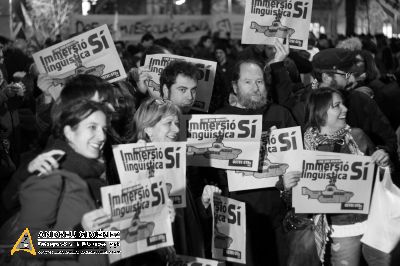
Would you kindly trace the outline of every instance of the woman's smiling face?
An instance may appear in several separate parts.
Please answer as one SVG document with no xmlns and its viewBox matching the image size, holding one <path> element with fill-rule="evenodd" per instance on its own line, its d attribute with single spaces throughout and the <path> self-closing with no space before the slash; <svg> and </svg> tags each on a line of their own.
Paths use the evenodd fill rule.
<svg viewBox="0 0 400 266">
<path fill-rule="evenodd" d="M 169 115 L 162 117 L 162 118 L 155 126 L 146 128 L 146 132 L 152 142 L 172 142 L 177 140 L 179 131 L 179 118 L 175 115 Z"/>
<path fill-rule="evenodd" d="M 321 128 L 325 128 L 325 132 L 333 133 L 345 127 L 346 125 L 346 120 L 347 108 L 344 106 L 342 97 L 336 93 L 335 92 L 332 96 L 332 102 L 327 111 L 326 120 L 325 125 Z"/>
</svg>

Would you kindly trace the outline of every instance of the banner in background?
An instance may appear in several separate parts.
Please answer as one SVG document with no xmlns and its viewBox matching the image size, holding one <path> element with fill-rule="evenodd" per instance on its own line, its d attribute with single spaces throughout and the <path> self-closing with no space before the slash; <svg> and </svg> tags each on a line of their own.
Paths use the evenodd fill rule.
<svg viewBox="0 0 400 266">
<path fill-rule="evenodd" d="M 97 27 L 104 24 L 108 25 L 110 29 L 113 29 L 113 25 L 118 25 L 119 35 L 119 40 L 127 41 L 140 42 L 141 38 L 145 33 L 150 32 L 156 39 L 166 37 L 175 40 L 177 39 L 198 41 L 201 36 L 209 34 L 209 31 L 215 32 L 219 32 L 220 37 L 226 37 L 226 33 L 229 32 L 232 39 L 241 39 L 243 24 L 243 15 L 230 14 L 208 15 L 175 15 L 171 18 L 170 16 L 162 15 L 153 16 L 149 15 L 136 15 L 132 16 L 126 15 L 118 15 L 118 22 L 115 21 L 115 15 L 92 15 L 84 16 L 76 14 L 72 16 L 69 30 L 70 34 L 80 33 Z"/>
<path fill-rule="evenodd" d="M 128 184 L 132 182 L 136 182 L 143 175 L 147 175 L 151 178 L 161 176 L 165 182 L 168 194 L 173 201 L 175 207 L 186 207 L 186 143 L 182 142 L 176 142 L 160 143 L 154 142 L 152 143 L 138 143 L 117 145 L 113 146 L 113 154 L 121 184 Z"/>
<path fill-rule="evenodd" d="M 264 1 L 260 0 L 246 1 L 245 13 L 243 25 L 242 44 L 273 44 L 275 36 L 276 37 L 281 39 L 290 38 L 289 44 L 291 48 L 307 50 L 308 42 L 309 30 L 311 19 L 313 0 L 307 0 L 282 1 L 274 0 Z"/>
<path fill-rule="evenodd" d="M 144 34 L 148 32 L 152 34 L 156 39 L 166 37 L 172 39 L 191 39 L 198 40 L 202 35 L 207 35 L 210 28 L 209 21 L 209 16 L 193 15 L 185 15 L 173 16 L 173 20 L 171 16 L 163 15 L 159 15 L 155 16 L 147 15 L 118 15 L 118 25 L 120 33 L 120 40 L 127 41 L 132 41 L 139 42 Z M 70 34 L 79 33 L 96 27 L 103 24 L 108 24 L 110 29 L 112 29 L 115 22 L 115 15 L 92 15 L 86 16 L 78 15 L 74 15 L 71 20 L 70 29 Z"/>
<path fill-rule="evenodd" d="M 109 258 L 111 263 L 115 262 L 122 259 L 164 247 L 173 245 L 171 222 L 167 205 L 168 196 L 163 178 L 143 178 L 128 185 L 117 185 L 102 187 L 101 192 L 103 209 L 111 218 L 111 224 L 104 230 L 120 231 L 120 254 L 109 254 Z"/>
<path fill-rule="evenodd" d="M 180 140 L 187 140 L 187 161 L 188 165 L 211 167 L 226 169 L 241 170 L 249 170 L 256 171 L 258 168 L 260 145 L 262 122 L 262 115 L 183 115 L 180 127 Z"/>
</svg>

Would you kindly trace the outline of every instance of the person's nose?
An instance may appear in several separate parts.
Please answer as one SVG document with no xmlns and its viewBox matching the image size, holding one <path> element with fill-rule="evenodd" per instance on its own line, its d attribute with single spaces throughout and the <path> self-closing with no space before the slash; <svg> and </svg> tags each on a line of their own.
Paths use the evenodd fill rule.
<svg viewBox="0 0 400 266">
<path fill-rule="evenodd" d="M 180 130 L 178 125 L 174 123 L 172 123 L 171 130 L 173 133 L 179 133 L 179 129 Z"/>
<path fill-rule="evenodd" d="M 341 111 L 342 113 L 347 114 L 348 109 L 345 105 L 341 104 Z"/>
<path fill-rule="evenodd" d="M 97 133 L 97 140 L 100 141 L 104 142 L 106 139 L 106 133 L 105 129 L 101 128 L 100 127 Z"/>
<path fill-rule="evenodd" d="M 195 92 L 190 90 L 187 94 L 187 100 L 192 101 L 195 99 L 195 94 L 196 96 Z"/>
</svg>

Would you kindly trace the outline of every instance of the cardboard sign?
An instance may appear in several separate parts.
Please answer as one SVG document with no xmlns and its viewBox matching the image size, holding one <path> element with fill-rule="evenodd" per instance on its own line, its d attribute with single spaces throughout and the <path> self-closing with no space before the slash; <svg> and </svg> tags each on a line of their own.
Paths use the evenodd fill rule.
<svg viewBox="0 0 400 266">
<path fill-rule="evenodd" d="M 243 15 L 227 14 L 217 14 L 212 16 L 213 30 L 213 32 L 218 32 L 219 34 L 219 38 L 228 38 L 228 34 L 231 39 L 241 39 L 242 35 L 243 23 Z"/>
<path fill-rule="evenodd" d="M 168 197 L 164 181 L 160 178 L 144 178 L 125 186 L 121 185 L 106 186 L 101 188 L 102 202 L 104 210 L 111 218 L 111 225 L 104 230 L 120 231 L 120 254 L 109 254 L 110 263 L 142 253 L 164 247 L 173 245 L 171 222 L 167 205 L 167 201 Z"/>
<path fill-rule="evenodd" d="M 152 142 L 154 143 L 134 144 L 125 144 L 113 146 L 113 152 L 121 184 L 126 184 L 137 181 L 143 174 L 149 174 L 150 178 L 160 176 L 165 180 L 168 194 L 173 201 L 175 207 L 186 207 L 186 143 L 182 142 L 174 142 L 162 143 Z"/>
<path fill-rule="evenodd" d="M 286 162 L 289 166 L 286 172 L 293 171 L 301 171 L 302 175 L 299 182 L 292 190 L 292 204 L 295 209 L 296 213 L 360 213 L 367 214 L 369 210 L 373 177 L 374 167 L 370 157 L 357 155 L 304 150 L 302 151 L 286 152 L 281 160 Z"/>
<path fill-rule="evenodd" d="M 246 264 L 246 210 L 245 203 L 218 195 L 214 194 L 211 205 L 212 206 L 213 220 L 212 252 L 212 258 L 217 259 Z"/>
<path fill-rule="evenodd" d="M 244 170 L 257 170 L 259 158 L 261 132 L 262 126 L 262 115 L 184 115 L 182 119 L 180 132 L 181 136 L 181 140 L 187 140 L 187 161 L 188 165 L 201 166 L 208 166 L 225 169 Z"/>
<path fill-rule="evenodd" d="M 281 161 L 277 161 L 271 158 L 271 154 L 293 150 L 303 150 L 303 144 L 301 131 L 300 127 L 291 127 L 287 128 L 275 129 L 270 132 L 263 132 L 261 146 L 259 170 L 256 172 L 235 170 L 237 171 L 227 171 L 229 191 L 237 191 L 255 189 L 270 187 L 274 187 L 279 178 L 279 176 L 285 174 L 288 168 L 287 164 Z"/>
<path fill-rule="evenodd" d="M 38 69 L 39 73 L 47 73 L 53 80 L 53 86 L 57 88 L 53 97 L 57 96 L 69 78 L 79 74 L 89 74 L 100 77 L 106 81 L 113 82 L 126 78 L 126 74 L 109 31 L 107 25 L 104 25 L 59 43 L 33 54 L 34 61 Z"/>
<path fill-rule="evenodd" d="M 246 2 L 244 21 L 243 24 L 242 43 L 247 44 L 273 44 L 275 37 L 283 39 L 290 38 L 289 44 L 291 48 L 306 50 L 308 45 L 309 27 L 311 20 L 312 7 L 313 1 L 309 0 L 281 1 L 272 0 L 272 1 L 250 0 Z"/>
<path fill-rule="evenodd" d="M 171 62 L 177 60 L 181 60 L 193 63 L 197 66 L 199 73 L 199 78 L 196 93 L 196 98 L 192 109 L 207 112 L 208 110 L 212 94 L 216 70 L 216 62 L 199 59 L 180 56 L 168 54 L 156 54 L 152 55 L 146 55 L 145 66 L 149 67 L 150 71 L 151 79 L 145 81 L 146 86 L 147 85 L 149 93 L 153 98 L 161 98 L 160 90 L 163 88 L 160 88 L 160 75 L 164 68 Z"/>
</svg>

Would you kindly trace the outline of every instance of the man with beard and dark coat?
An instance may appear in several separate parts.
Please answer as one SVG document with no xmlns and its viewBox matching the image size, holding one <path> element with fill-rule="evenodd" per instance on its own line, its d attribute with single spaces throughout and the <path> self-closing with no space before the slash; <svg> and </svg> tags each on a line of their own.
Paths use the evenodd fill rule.
<svg viewBox="0 0 400 266">
<path fill-rule="evenodd" d="M 251 190 L 234 192 L 230 193 L 230 197 L 246 203 L 246 265 L 286 265 L 286 253 L 287 249 L 285 237 L 282 227 L 282 220 L 285 213 L 285 208 L 280 198 L 280 192 L 275 188 L 262 188 L 264 189 Z M 255 115 L 263 115 L 262 130 L 264 135 L 267 132 L 273 127 L 282 128 L 295 126 L 296 124 L 289 111 L 283 107 L 267 101 L 267 89 L 264 76 L 263 67 L 259 62 L 252 59 L 240 60 L 233 69 L 232 76 L 232 85 L 236 100 L 215 113 L 220 114 Z M 226 183 L 226 173 L 223 171 L 219 171 L 221 183 Z"/>
<path fill-rule="evenodd" d="M 339 48 L 324 49 L 313 57 L 313 75 L 315 79 L 312 86 L 308 86 L 294 93 L 291 86 L 286 86 L 281 90 L 274 90 L 278 95 L 279 103 L 289 108 L 296 117 L 296 120 L 305 121 L 305 112 L 306 100 L 312 89 L 317 89 L 320 87 L 330 87 L 341 91 L 344 97 L 345 105 L 348 109 L 346 120 L 349 125 L 354 128 L 359 128 L 364 131 L 377 147 L 385 149 L 389 154 L 392 162 L 398 162 L 397 149 L 397 142 L 395 133 L 386 117 L 382 112 L 375 101 L 366 94 L 362 92 L 352 89 L 355 84 L 355 80 L 354 75 L 350 72 L 352 68 L 357 62 L 355 52 Z"/>
</svg>

